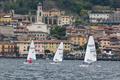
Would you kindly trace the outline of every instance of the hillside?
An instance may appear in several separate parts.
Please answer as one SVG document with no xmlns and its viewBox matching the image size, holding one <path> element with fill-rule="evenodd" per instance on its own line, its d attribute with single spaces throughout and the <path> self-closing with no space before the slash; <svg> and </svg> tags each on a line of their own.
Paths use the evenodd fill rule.
<svg viewBox="0 0 120 80">
<path fill-rule="evenodd" d="M 11 9 L 14 9 L 16 13 L 22 14 L 26 14 L 30 11 L 35 11 L 36 9 L 36 7 L 39 2 L 43 2 L 44 6 L 48 8 L 52 8 L 55 7 L 60 9 L 65 10 L 70 13 L 74 13 L 80 15 L 81 10 L 88 10 L 92 9 L 92 7 L 97 5 L 104 6 L 109 6 L 114 8 L 115 7 L 120 7 L 119 2 L 120 4 L 120 0 L 5 0 L 7 1 L 1 0 L 0 3 L 0 9 L 4 9 L 2 10 L 7 11 Z"/>
</svg>

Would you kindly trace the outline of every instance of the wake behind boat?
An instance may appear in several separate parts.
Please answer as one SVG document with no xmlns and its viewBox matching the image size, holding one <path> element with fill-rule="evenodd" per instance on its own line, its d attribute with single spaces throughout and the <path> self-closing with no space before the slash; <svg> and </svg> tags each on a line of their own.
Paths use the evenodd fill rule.
<svg viewBox="0 0 120 80">
<path fill-rule="evenodd" d="M 30 65 L 35 64 L 35 65 L 40 63 L 34 62 L 30 63 L 26 61 L 27 62 L 23 62 L 23 64 L 29 64 Z"/>
<path fill-rule="evenodd" d="M 50 62 L 50 64 L 61 64 L 61 62 Z"/>
</svg>

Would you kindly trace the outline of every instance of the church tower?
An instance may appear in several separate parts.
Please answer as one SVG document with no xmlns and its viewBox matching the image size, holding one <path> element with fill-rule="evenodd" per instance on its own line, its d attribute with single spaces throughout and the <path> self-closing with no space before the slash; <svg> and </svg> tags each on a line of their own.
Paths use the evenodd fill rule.
<svg viewBox="0 0 120 80">
<path fill-rule="evenodd" d="M 43 9 L 41 8 L 43 8 L 41 3 L 39 3 L 37 7 L 37 22 L 42 22 L 43 13 Z"/>
</svg>

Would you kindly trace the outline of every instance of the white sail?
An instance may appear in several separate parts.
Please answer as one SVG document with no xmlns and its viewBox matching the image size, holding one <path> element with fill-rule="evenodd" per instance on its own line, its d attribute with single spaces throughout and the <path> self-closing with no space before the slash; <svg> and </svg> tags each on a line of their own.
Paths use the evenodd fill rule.
<svg viewBox="0 0 120 80">
<path fill-rule="evenodd" d="M 31 60 L 36 60 L 36 55 L 34 42 L 32 41 L 30 45 L 28 54 L 27 59 L 28 60 L 33 59 Z"/>
<path fill-rule="evenodd" d="M 85 55 L 84 62 L 87 63 L 91 63 L 97 61 L 97 56 L 96 51 L 95 44 L 93 36 L 90 36 L 88 41 Z"/>
<path fill-rule="evenodd" d="M 64 47 L 63 42 L 61 42 L 54 56 L 53 61 L 56 62 L 61 62 L 63 59 L 63 51 Z"/>
</svg>

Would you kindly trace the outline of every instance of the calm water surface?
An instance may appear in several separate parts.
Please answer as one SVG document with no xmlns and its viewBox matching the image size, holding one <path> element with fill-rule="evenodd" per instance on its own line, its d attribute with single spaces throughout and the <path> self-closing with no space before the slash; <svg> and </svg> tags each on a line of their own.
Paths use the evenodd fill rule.
<svg viewBox="0 0 120 80">
<path fill-rule="evenodd" d="M 77 60 L 65 60 L 60 64 L 51 64 L 49 63 L 53 61 L 47 60 L 38 60 L 36 61 L 40 64 L 31 65 L 27 64 L 23 64 L 23 61 L 24 63 L 25 59 L 2 59 L 1 57 L 0 62 L 0 80 L 120 80 L 120 61 L 99 61 L 87 67 L 80 67 L 83 61 Z"/>
</svg>

